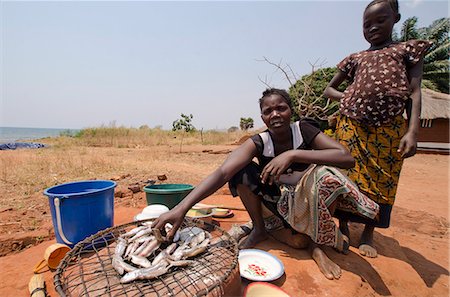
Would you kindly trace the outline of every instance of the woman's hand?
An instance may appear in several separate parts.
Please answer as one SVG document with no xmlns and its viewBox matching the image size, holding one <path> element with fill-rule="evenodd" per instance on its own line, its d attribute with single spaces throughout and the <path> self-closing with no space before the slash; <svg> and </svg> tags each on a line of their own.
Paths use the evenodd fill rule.
<svg viewBox="0 0 450 297">
<path fill-rule="evenodd" d="M 261 179 L 262 183 L 267 183 L 271 185 L 275 182 L 278 182 L 280 177 L 292 163 L 292 159 L 291 152 L 293 151 L 286 151 L 271 160 L 263 169 L 261 173 Z"/>
<path fill-rule="evenodd" d="M 401 139 L 399 147 L 398 152 L 400 152 L 403 158 L 407 158 L 415 155 L 416 153 L 417 146 L 417 142 L 416 138 L 413 133 L 409 132 L 408 132 Z"/>
<path fill-rule="evenodd" d="M 152 224 L 152 228 L 155 228 L 160 230 L 164 230 L 165 224 L 169 223 L 173 226 L 171 230 L 168 232 L 167 237 L 170 240 L 172 240 L 174 236 L 176 231 L 178 230 L 182 223 L 184 219 L 186 212 L 185 212 L 181 209 L 174 208 L 168 212 L 161 214 Z"/>
</svg>

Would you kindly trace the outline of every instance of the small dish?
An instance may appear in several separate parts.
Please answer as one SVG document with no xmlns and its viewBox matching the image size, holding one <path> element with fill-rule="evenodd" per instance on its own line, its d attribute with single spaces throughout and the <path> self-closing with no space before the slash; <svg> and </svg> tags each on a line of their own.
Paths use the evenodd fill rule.
<svg viewBox="0 0 450 297">
<path fill-rule="evenodd" d="M 245 278 L 249 280 L 256 281 L 272 281 L 277 279 L 284 274 L 284 265 L 279 259 L 268 252 L 256 249 L 245 249 L 239 251 L 238 261 L 239 263 L 240 275 Z"/>
<path fill-rule="evenodd" d="M 220 218 L 226 218 L 232 216 L 233 214 L 232 210 L 228 209 L 220 208 L 214 208 L 213 217 Z"/>
<path fill-rule="evenodd" d="M 144 214 L 151 216 L 152 216 L 155 218 L 159 217 L 162 214 L 169 211 L 169 209 L 167 206 L 159 204 L 153 204 L 144 208 L 141 213 Z"/>
<path fill-rule="evenodd" d="M 212 223 L 212 219 L 213 211 L 212 209 L 195 209 L 191 208 L 187 213 L 186 216 L 197 219 L 200 219 L 208 223 Z"/>
<path fill-rule="evenodd" d="M 141 213 L 137 214 L 134 218 L 134 221 L 139 221 L 149 219 L 155 219 L 155 217 L 151 215 L 143 213 Z"/>
<path fill-rule="evenodd" d="M 158 204 L 154 204 L 146 207 L 138 214 L 134 217 L 134 221 L 138 221 L 148 219 L 155 219 L 159 217 L 162 214 L 169 211 L 169 209 L 167 206 Z"/>
</svg>

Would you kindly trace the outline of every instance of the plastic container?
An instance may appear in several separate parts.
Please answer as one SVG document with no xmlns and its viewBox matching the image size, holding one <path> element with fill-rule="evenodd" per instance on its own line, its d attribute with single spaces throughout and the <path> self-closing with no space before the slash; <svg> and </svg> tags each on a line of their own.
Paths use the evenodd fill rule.
<svg viewBox="0 0 450 297">
<path fill-rule="evenodd" d="M 153 204 L 146 207 L 138 214 L 134 217 L 135 222 L 136 221 L 148 219 L 153 219 L 157 218 L 162 214 L 169 211 L 169 209 L 167 206 L 159 204 Z"/>
<path fill-rule="evenodd" d="M 99 231 L 113 226 L 114 214 L 114 192 L 115 182 L 106 180 L 92 180 L 88 181 L 83 181 L 67 183 L 59 185 L 46 189 L 43 193 L 48 196 L 53 224 L 57 242 L 65 244 L 72 247 L 78 242 Z"/>
<path fill-rule="evenodd" d="M 187 184 L 155 184 L 144 187 L 144 191 L 146 194 L 147 205 L 157 204 L 161 204 L 167 206 L 170 210 L 174 207 L 186 197 L 194 188 L 194 186 Z"/>
<path fill-rule="evenodd" d="M 167 206 L 160 204 L 153 204 L 144 208 L 141 212 L 141 213 L 151 217 L 152 218 L 156 218 L 160 216 L 162 214 L 169 211 L 169 209 Z"/>
<path fill-rule="evenodd" d="M 199 219 L 211 224 L 212 222 L 212 217 L 214 213 L 213 209 L 192 209 L 192 208 L 187 212 L 186 216 L 196 219 Z"/>
<path fill-rule="evenodd" d="M 277 286 L 273 284 L 264 282 L 252 282 L 245 289 L 243 297 L 290 297 L 290 295 L 283 290 Z"/>
</svg>

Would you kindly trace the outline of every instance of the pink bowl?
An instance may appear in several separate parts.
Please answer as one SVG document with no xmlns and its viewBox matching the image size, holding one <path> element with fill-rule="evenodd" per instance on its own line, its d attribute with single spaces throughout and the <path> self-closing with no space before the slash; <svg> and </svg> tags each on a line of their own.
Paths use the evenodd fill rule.
<svg viewBox="0 0 450 297">
<path fill-rule="evenodd" d="M 253 282 L 248 285 L 245 290 L 244 293 L 243 297 L 290 297 L 287 293 L 277 286 L 274 285 L 270 283 L 264 282 Z"/>
</svg>

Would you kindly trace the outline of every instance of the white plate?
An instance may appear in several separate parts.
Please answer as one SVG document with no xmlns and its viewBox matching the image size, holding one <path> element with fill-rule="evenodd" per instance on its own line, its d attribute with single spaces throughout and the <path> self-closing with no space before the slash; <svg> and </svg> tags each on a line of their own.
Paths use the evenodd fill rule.
<svg viewBox="0 0 450 297">
<path fill-rule="evenodd" d="M 152 215 L 141 213 L 138 214 L 134 217 L 134 221 L 136 221 L 148 219 L 154 219 L 158 217 L 156 215 L 156 217 Z"/>
<path fill-rule="evenodd" d="M 255 249 L 245 249 L 239 251 L 238 262 L 239 262 L 240 274 L 244 278 L 255 281 L 272 281 L 277 279 L 284 274 L 284 266 L 282 262 L 277 258 L 269 253 L 261 250 Z"/>
</svg>

